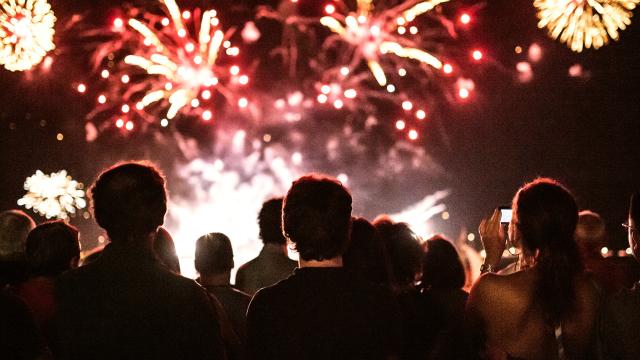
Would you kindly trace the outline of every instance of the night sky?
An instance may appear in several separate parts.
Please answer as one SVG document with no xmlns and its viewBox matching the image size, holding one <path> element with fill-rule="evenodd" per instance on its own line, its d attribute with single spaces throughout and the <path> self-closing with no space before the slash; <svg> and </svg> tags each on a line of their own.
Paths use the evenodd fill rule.
<svg viewBox="0 0 640 360">
<path fill-rule="evenodd" d="M 581 54 L 572 53 L 565 45 L 548 38 L 544 30 L 539 30 L 532 1 L 510 0 L 491 0 L 475 13 L 473 25 L 463 37 L 486 53 L 486 64 L 473 76 L 477 86 L 473 101 L 465 105 L 445 107 L 438 126 L 427 137 L 425 148 L 446 172 L 418 186 L 434 191 L 448 186 L 453 192 L 446 201 L 452 218 L 440 227 L 453 237 L 462 226 L 474 231 L 482 216 L 489 214 L 494 207 L 508 203 L 519 185 L 538 176 L 556 177 L 573 191 L 581 208 L 595 210 L 606 219 L 616 247 L 624 248 L 624 233 L 619 224 L 624 221 L 629 193 L 640 190 L 640 150 L 637 145 L 640 138 L 640 13 L 629 28 L 621 33 L 621 39 L 597 51 L 587 50 Z M 106 139 L 91 143 L 85 142 L 84 117 L 88 108 L 87 102 L 72 88 L 73 81 L 81 80 L 88 71 L 88 51 L 68 33 L 56 36 L 57 53 L 51 72 L 24 74 L 0 71 L 2 90 L 0 106 L 0 209 L 16 208 L 16 200 L 22 196 L 24 179 L 40 169 L 47 173 L 66 168 L 79 181 L 90 184 L 99 169 L 121 159 L 148 157 L 168 166 L 161 156 L 162 146 L 151 146 L 134 136 L 123 139 Z M 73 13 L 87 13 L 97 23 L 108 21 L 119 1 L 58 1 L 51 2 L 61 25 Z M 515 64 L 526 59 L 526 49 L 533 43 L 542 47 L 542 59 L 533 65 L 534 78 L 528 83 L 517 82 Z M 576 63 L 583 67 L 583 77 L 569 77 L 568 69 Z M 454 1 L 457 10 L 478 2 Z M 80 219 L 74 219 L 83 230 L 90 222 Z M 525 51 L 519 55 L 514 52 L 515 46 L 522 46 Z M 210 1 L 219 8 L 229 1 Z M 64 141 L 55 140 L 58 133 L 64 134 Z M 410 195 L 413 189 L 407 188 L 405 192 Z"/>
</svg>

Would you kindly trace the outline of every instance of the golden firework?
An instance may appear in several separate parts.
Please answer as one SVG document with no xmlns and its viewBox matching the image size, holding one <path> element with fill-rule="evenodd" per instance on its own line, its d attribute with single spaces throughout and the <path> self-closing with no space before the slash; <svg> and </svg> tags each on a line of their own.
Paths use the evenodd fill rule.
<svg viewBox="0 0 640 360">
<path fill-rule="evenodd" d="M 0 64 L 10 71 L 22 71 L 27 70 L 40 63 L 47 53 L 55 48 L 53 41 L 55 18 L 50 5 L 46 0 L 0 0 Z"/>
<path fill-rule="evenodd" d="M 567 44 L 574 52 L 580 52 L 585 48 L 592 48 L 597 49 L 608 43 L 609 39 L 619 40 L 619 30 L 624 30 L 631 23 L 632 11 L 640 1 L 640 0 L 535 0 L 534 5 L 538 10 L 539 28 L 547 28 L 550 36 Z"/>
</svg>

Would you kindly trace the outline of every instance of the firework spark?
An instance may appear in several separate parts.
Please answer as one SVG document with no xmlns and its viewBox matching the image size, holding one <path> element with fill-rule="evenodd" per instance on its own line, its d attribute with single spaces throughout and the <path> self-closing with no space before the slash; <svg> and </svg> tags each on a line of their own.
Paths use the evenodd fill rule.
<svg viewBox="0 0 640 360">
<path fill-rule="evenodd" d="M 87 117 L 92 118 L 98 113 L 115 108 L 120 110 L 115 120 L 116 127 L 133 130 L 134 113 L 151 122 L 160 121 L 160 125 L 164 127 L 179 114 L 190 115 L 200 115 L 204 121 L 212 121 L 216 96 L 221 94 L 228 102 L 244 109 L 249 101 L 243 97 L 236 97 L 234 90 L 249 84 L 249 77 L 236 65 L 232 65 L 229 60 L 239 55 L 239 48 L 231 46 L 229 39 L 233 31 L 223 32 L 216 10 L 181 11 L 174 0 L 161 0 L 167 16 L 160 16 L 146 13 L 143 21 L 133 16 L 126 21 L 119 18 L 114 21 L 114 30 L 122 35 L 119 39 L 101 45 L 96 51 L 98 64 L 108 63 L 104 57 L 121 51 L 130 52 L 122 60 L 116 69 L 102 69 L 101 76 L 109 81 L 110 89 L 122 89 L 115 94 L 99 94 L 97 101 L 100 105 Z M 123 103 L 112 104 L 109 98 L 122 99 Z"/>
<path fill-rule="evenodd" d="M 54 26 L 56 19 L 49 3 L 45 0 L 0 0 L 0 63 L 9 71 L 21 71 L 28 70 L 41 62 L 47 53 L 55 48 L 53 41 L 54 32 Z"/>
<path fill-rule="evenodd" d="M 410 40 L 401 36 L 407 31 L 404 25 L 412 21 L 418 16 L 431 10 L 436 6 L 450 0 L 433 0 L 421 2 L 407 9 L 403 5 L 375 14 L 373 0 L 357 0 L 357 12 L 350 12 L 345 16 L 336 12 L 334 8 L 330 8 L 330 14 L 321 18 L 320 23 L 329 29 L 347 43 L 354 47 L 354 55 L 352 65 L 357 66 L 362 60 L 366 63 L 372 74 L 380 86 L 387 86 L 387 77 L 380 61 L 381 55 L 392 54 L 402 58 L 412 59 L 440 70 L 443 66 L 443 62 L 430 53 L 420 49 Z"/>
<path fill-rule="evenodd" d="M 27 192 L 22 198 L 17 201 L 18 205 L 23 206 L 28 209 L 32 209 L 48 219 L 53 218 L 66 219 L 71 214 L 75 214 L 77 210 L 82 209 L 86 207 L 85 194 L 83 190 L 83 184 L 74 180 L 68 175 L 66 169 L 47 175 L 39 170 L 32 176 L 27 178 L 25 182 L 24 187 Z"/>
<path fill-rule="evenodd" d="M 538 10 L 539 28 L 547 28 L 550 36 L 567 44 L 575 52 L 582 52 L 584 48 L 591 48 L 598 49 L 607 44 L 610 38 L 617 41 L 619 37 L 619 30 L 624 30 L 631 23 L 632 11 L 640 1 L 640 0 L 535 0 L 534 5 Z"/>
</svg>

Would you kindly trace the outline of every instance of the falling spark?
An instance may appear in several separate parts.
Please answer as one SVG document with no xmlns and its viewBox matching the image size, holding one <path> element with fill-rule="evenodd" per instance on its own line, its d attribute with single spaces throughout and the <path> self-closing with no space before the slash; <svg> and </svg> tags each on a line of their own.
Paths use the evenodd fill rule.
<svg viewBox="0 0 640 360">
<path fill-rule="evenodd" d="M 48 219 L 53 218 L 64 219 L 68 218 L 69 214 L 75 214 L 77 210 L 86 208 L 85 193 L 83 189 L 83 184 L 74 180 L 68 175 L 66 169 L 47 175 L 39 170 L 32 176 L 27 178 L 24 184 L 24 189 L 28 191 L 22 198 L 17 201 L 18 205 L 31 209 Z"/>
<path fill-rule="evenodd" d="M 607 44 L 610 38 L 617 41 L 619 37 L 619 30 L 625 30 L 631 23 L 632 11 L 640 1 L 640 0 L 535 0 L 534 5 L 538 10 L 538 27 L 542 29 L 546 27 L 550 36 L 567 44 L 575 52 L 582 52 L 584 48 L 591 48 L 598 49 Z"/>
<path fill-rule="evenodd" d="M 48 52 L 56 48 L 53 42 L 54 26 L 56 19 L 49 3 L 45 0 L 0 0 L 0 64 L 10 71 L 23 71 L 28 70 L 42 61 Z"/>
</svg>

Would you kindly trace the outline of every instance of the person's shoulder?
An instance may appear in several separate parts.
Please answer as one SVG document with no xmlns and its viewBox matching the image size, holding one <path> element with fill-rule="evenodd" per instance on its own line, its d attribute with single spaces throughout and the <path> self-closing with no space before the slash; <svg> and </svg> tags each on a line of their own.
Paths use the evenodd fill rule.
<svg viewBox="0 0 640 360">
<path fill-rule="evenodd" d="M 250 316 L 258 314 L 266 313 L 275 312 L 278 306 L 281 302 L 279 300 L 282 296 L 276 288 L 275 292 L 271 287 L 267 287 L 258 290 L 253 296 L 250 301 L 248 308 L 247 315 Z"/>
<path fill-rule="evenodd" d="M 500 275 L 493 273 L 485 273 L 480 276 L 473 285 L 471 293 L 485 293 L 505 284 L 505 278 L 512 276 L 514 274 L 506 275 Z"/>
<path fill-rule="evenodd" d="M 536 282 L 536 275 L 534 271 L 526 270 L 519 271 L 505 274 L 487 273 L 482 275 L 473 286 L 472 290 L 477 287 L 477 290 L 483 292 L 491 292 L 495 291 L 506 292 L 504 291 L 521 292 L 529 288 Z"/>
<path fill-rule="evenodd" d="M 618 292 L 605 297 L 599 309 L 599 331 L 604 343 L 606 347 L 619 352 L 622 348 L 618 345 L 623 341 L 636 331 L 640 325 L 640 292 L 636 289 L 623 289 Z"/>
<path fill-rule="evenodd" d="M 613 294 L 606 297 L 603 302 L 603 307 L 604 311 L 609 312 L 621 312 L 625 313 L 630 310 L 640 313 L 640 289 L 636 287 L 637 288 L 631 289 L 623 289 Z"/>
<path fill-rule="evenodd" d="M 230 294 L 231 292 L 232 296 L 241 301 L 245 301 L 248 303 L 251 299 L 252 297 L 248 294 L 242 291 L 232 287 L 230 289 Z"/>
<path fill-rule="evenodd" d="M 55 282 L 57 288 L 62 288 L 78 283 L 87 282 L 91 282 L 97 276 L 100 271 L 100 269 L 97 263 L 91 263 L 65 272 L 58 277 Z"/>
<path fill-rule="evenodd" d="M 251 298 L 251 295 L 248 294 L 243 291 L 240 290 L 231 286 L 230 288 L 232 293 L 237 296 L 242 297 L 246 297 Z"/>
<path fill-rule="evenodd" d="M 243 272 L 249 271 L 256 266 L 256 265 L 261 259 L 259 255 L 251 260 L 245 263 L 239 267 L 237 273 L 240 274 L 245 273 Z"/>
<path fill-rule="evenodd" d="M 280 299 L 285 298 L 292 296 L 291 293 L 296 291 L 296 289 L 299 289 L 301 284 L 293 274 L 290 277 L 283 279 L 272 285 L 260 289 L 253 295 L 252 299 L 252 303 L 255 301 L 261 302 L 265 302 L 275 301 L 276 303 L 281 302 Z"/>
<path fill-rule="evenodd" d="M 160 270 L 159 275 L 163 283 L 168 287 L 174 287 L 179 291 L 183 291 L 186 293 L 193 293 L 193 292 L 205 294 L 206 290 L 194 280 L 174 273 L 162 267 Z"/>
<path fill-rule="evenodd" d="M 468 305 L 480 309 L 488 307 L 493 307 L 497 304 L 510 297 L 504 294 L 513 293 L 517 293 L 514 288 L 518 287 L 520 282 L 522 282 L 523 272 L 519 272 L 506 275 L 502 275 L 491 273 L 483 274 L 474 284 L 468 296 Z"/>
<path fill-rule="evenodd" d="M 294 260 L 293 260 L 287 256 L 286 259 L 286 263 L 293 269 L 294 269 L 298 266 L 298 262 Z"/>
</svg>

